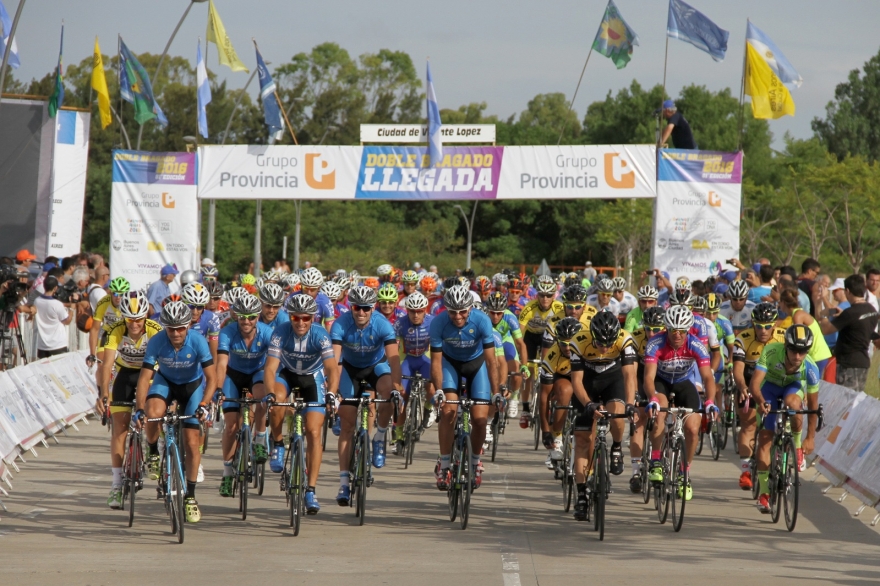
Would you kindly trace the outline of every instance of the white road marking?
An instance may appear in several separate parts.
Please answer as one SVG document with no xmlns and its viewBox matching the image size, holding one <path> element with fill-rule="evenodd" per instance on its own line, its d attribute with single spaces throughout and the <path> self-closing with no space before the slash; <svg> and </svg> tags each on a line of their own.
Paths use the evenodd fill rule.
<svg viewBox="0 0 880 586">
<path fill-rule="evenodd" d="M 43 512 L 45 512 L 49 509 L 41 508 L 33 508 L 24 515 L 32 519 L 38 515 Z"/>
<path fill-rule="evenodd" d="M 75 494 L 79 491 L 75 489 L 70 489 L 64 491 L 59 494 L 62 496 L 70 496 Z"/>
</svg>

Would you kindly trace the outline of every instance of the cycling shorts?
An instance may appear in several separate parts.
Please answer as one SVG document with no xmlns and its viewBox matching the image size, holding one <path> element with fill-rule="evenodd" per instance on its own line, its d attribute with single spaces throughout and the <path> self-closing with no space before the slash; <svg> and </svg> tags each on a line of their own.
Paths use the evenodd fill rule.
<svg viewBox="0 0 880 586">
<path fill-rule="evenodd" d="M 183 406 L 183 416 L 189 416 L 195 415 L 203 396 L 205 379 L 201 377 L 186 384 L 176 384 L 168 382 L 161 373 L 155 372 L 148 394 L 147 400 L 156 398 L 164 401 L 166 407 L 175 400 L 179 406 Z M 183 428 L 199 429 L 199 422 L 193 419 L 185 419 L 182 424 Z"/>
<path fill-rule="evenodd" d="M 227 367 L 226 378 L 221 391 L 226 399 L 238 399 L 242 398 L 244 391 L 251 390 L 257 382 L 262 382 L 262 369 L 249 374 Z M 236 403 L 223 401 L 223 411 L 231 413 L 240 411 L 240 405 Z M 255 380 L 259 377 L 259 381 Z"/>
<path fill-rule="evenodd" d="M 117 372 L 115 380 L 112 387 L 111 396 L 111 402 L 134 402 L 135 400 L 137 383 L 140 375 L 140 369 L 136 369 L 120 367 Z M 131 413 L 132 407 L 110 405 L 110 414 L 121 413 Z"/>
<path fill-rule="evenodd" d="M 282 369 L 277 375 L 276 380 L 284 389 L 284 396 L 288 398 L 291 393 L 291 389 L 300 389 L 296 392 L 296 396 L 309 403 L 323 403 L 325 399 L 326 387 L 326 383 L 323 368 L 308 374 L 298 374 L 287 369 Z M 326 409 L 322 406 L 314 406 L 305 408 L 304 413 L 317 412 L 324 414 Z M 283 401 L 284 397 L 280 397 L 278 401 Z"/>
<path fill-rule="evenodd" d="M 430 371 L 431 365 L 430 358 L 424 355 L 418 356 L 413 356 L 407 355 L 401 364 L 401 368 L 403 376 L 413 376 L 418 373 L 429 382 L 431 377 Z M 402 384 L 405 394 L 409 392 L 410 385 L 411 381 L 407 379 L 403 379 Z"/>
<path fill-rule="evenodd" d="M 669 399 L 670 395 L 674 393 L 674 399 L 671 403 L 672 406 L 699 410 L 702 406 L 702 402 L 697 388 L 692 380 L 686 379 L 675 383 L 671 383 L 658 377 L 654 380 L 656 393 L 665 395 Z"/>
<path fill-rule="evenodd" d="M 540 375 L 540 385 L 550 385 L 554 384 L 557 380 L 565 380 L 570 382 L 571 379 L 570 374 L 562 374 L 556 373 L 548 374 L 542 368 Z"/>
<path fill-rule="evenodd" d="M 442 358 L 443 388 L 444 393 L 458 395 L 462 379 L 465 379 L 465 392 L 468 397 L 474 400 L 491 400 L 491 387 L 485 360 L 482 355 L 470 361 L 460 361 L 449 358 L 444 355 Z"/>
<path fill-rule="evenodd" d="M 796 381 L 784 387 L 765 381 L 760 388 L 765 401 L 775 408 L 782 405 L 784 399 L 791 395 L 798 395 L 803 402 L 804 395 L 801 381 Z M 774 433 L 776 428 L 776 418 L 773 414 L 763 417 L 763 428 Z"/>
<path fill-rule="evenodd" d="M 640 402 L 645 401 L 647 397 L 644 391 L 644 373 L 645 367 L 643 362 L 639 362 L 637 366 L 637 389 L 635 398 L 636 402 Z"/>
<path fill-rule="evenodd" d="M 541 355 L 543 333 L 527 332 L 524 333 L 523 338 L 522 338 L 526 346 L 528 359 L 531 360 L 539 359 Z"/>
<path fill-rule="evenodd" d="M 503 341 L 504 356 L 506 361 L 517 360 L 518 356 L 517 350 L 515 344 L 511 341 Z"/>
<path fill-rule="evenodd" d="M 583 382 L 584 387 L 591 401 L 605 405 L 610 402 L 617 401 L 626 404 L 626 395 L 622 371 L 618 368 L 611 371 L 597 374 L 589 374 L 589 371 L 584 371 Z"/>
<path fill-rule="evenodd" d="M 346 399 L 359 398 L 365 390 L 361 389 L 360 381 L 364 381 L 375 391 L 379 380 L 384 376 L 390 375 L 391 372 L 390 365 L 384 360 L 373 365 L 363 368 L 357 368 L 343 361 L 341 364 L 342 368 L 339 386 L 339 393 L 341 397 Z"/>
<path fill-rule="evenodd" d="M 577 398 L 576 394 L 572 394 L 572 399 L 570 404 L 575 410 L 576 415 L 573 424 L 573 431 L 578 432 L 592 432 L 593 426 L 593 417 L 589 416 L 584 412 L 586 406 Z"/>
</svg>

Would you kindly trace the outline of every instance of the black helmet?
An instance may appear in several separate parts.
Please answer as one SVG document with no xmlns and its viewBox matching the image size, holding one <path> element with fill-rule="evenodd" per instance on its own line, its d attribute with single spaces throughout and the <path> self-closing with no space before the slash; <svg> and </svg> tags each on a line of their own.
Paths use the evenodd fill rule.
<svg viewBox="0 0 880 586">
<path fill-rule="evenodd" d="M 485 308 L 487 311 L 500 312 L 505 311 L 508 307 L 508 303 L 507 296 L 500 292 L 495 292 L 490 294 L 484 303 Z"/>
<path fill-rule="evenodd" d="M 595 345 L 606 347 L 612 346 L 617 339 L 621 328 L 618 318 L 610 312 L 602 311 L 595 315 L 590 322 L 590 331 L 593 336 Z"/>
<path fill-rule="evenodd" d="M 784 336 L 786 348 L 800 352 L 809 351 L 812 347 L 814 339 L 812 331 L 806 326 L 802 324 L 794 324 L 787 329 Z"/>
<path fill-rule="evenodd" d="M 569 340 L 579 333 L 583 328 L 583 324 L 575 318 L 571 317 L 567 317 L 560 320 L 556 325 L 556 335 L 558 339 L 565 341 Z"/>
<path fill-rule="evenodd" d="M 565 288 L 562 295 L 562 302 L 584 302 L 587 297 L 587 291 L 581 284 L 574 284 Z"/>
<path fill-rule="evenodd" d="M 755 306 L 751 313 L 752 321 L 755 323 L 770 323 L 775 322 L 778 317 L 778 312 L 776 307 L 774 304 L 767 302 L 762 302 Z"/>
<path fill-rule="evenodd" d="M 692 308 L 693 312 L 706 313 L 708 310 L 708 304 L 707 300 L 703 297 L 697 295 L 693 295 L 691 299 L 692 299 Z"/>
<path fill-rule="evenodd" d="M 657 306 L 647 308 L 643 315 L 643 322 L 645 326 L 657 327 L 664 326 L 664 318 L 665 310 Z"/>
</svg>

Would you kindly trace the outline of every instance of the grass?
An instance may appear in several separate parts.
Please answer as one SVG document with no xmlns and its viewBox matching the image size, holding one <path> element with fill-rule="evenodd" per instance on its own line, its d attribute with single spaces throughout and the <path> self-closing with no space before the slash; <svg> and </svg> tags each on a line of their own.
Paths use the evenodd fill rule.
<svg viewBox="0 0 880 586">
<path fill-rule="evenodd" d="M 865 388 L 866 395 L 867 394 L 874 397 L 880 399 L 880 380 L 878 380 L 878 370 L 880 370 L 880 350 L 875 350 L 874 354 L 872 358 L 871 366 L 868 372 Z"/>
</svg>

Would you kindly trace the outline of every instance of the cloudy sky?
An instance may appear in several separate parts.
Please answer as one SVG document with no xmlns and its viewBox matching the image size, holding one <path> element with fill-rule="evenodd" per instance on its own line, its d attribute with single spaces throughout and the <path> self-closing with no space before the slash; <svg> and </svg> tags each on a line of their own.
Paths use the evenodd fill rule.
<svg viewBox="0 0 880 586">
<path fill-rule="evenodd" d="M 452 109 L 469 102 L 487 101 L 489 113 L 505 117 L 524 110 L 528 101 L 538 93 L 563 92 L 570 97 L 605 8 L 606 0 L 447 0 L 443 2 L 384 0 L 380 3 L 349 0 L 296 1 L 286 0 L 214 0 L 240 58 L 251 67 L 255 61 L 250 39 L 255 36 L 266 59 L 276 65 L 327 40 L 337 42 L 354 56 L 384 48 L 407 51 L 423 73 L 425 59 L 430 56 L 440 107 Z M 837 84 L 879 51 L 880 45 L 876 32 L 880 17 L 880 1 L 764 0 L 694 0 L 690 3 L 731 33 L 726 61 L 717 64 L 706 54 L 680 41 L 670 40 L 667 88 L 674 97 L 685 84 L 701 84 L 715 90 L 730 86 L 738 96 L 747 17 L 773 39 L 804 79 L 803 86 L 793 92 L 798 115 L 770 122 L 778 144 L 785 131 L 801 139 L 811 135 L 810 120 L 823 114 Z M 76 63 L 91 54 L 95 34 L 100 37 L 104 54 L 114 51 L 118 32 L 133 51 L 160 53 L 187 4 L 187 0 L 28 0 L 16 35 L 23 65 L 15 74 L 20 79 L 40 78 L 56 64 L 61 19 L 65 19 L 65 63 Z M 609 60 L 595 54 L 591 59 L 575 107 L 581 118 L 589 103 L 629 85 L 634 78 L 647 87 L 662 82 L 667 0 L 617 0 L 618 7 L 641 41 L 626 69 L 618 71 Z M 195 61 L 196 37 L 204 38 L 208 3 L 195 3 L 169 51 Z M 243 86 L 248 76 L 218 66 L 216 49 L 211 46 L 209 68 L 226 78 L 231 87 Z M 12 16 L 20 0 L 2 0 Z"/>
</svg>

